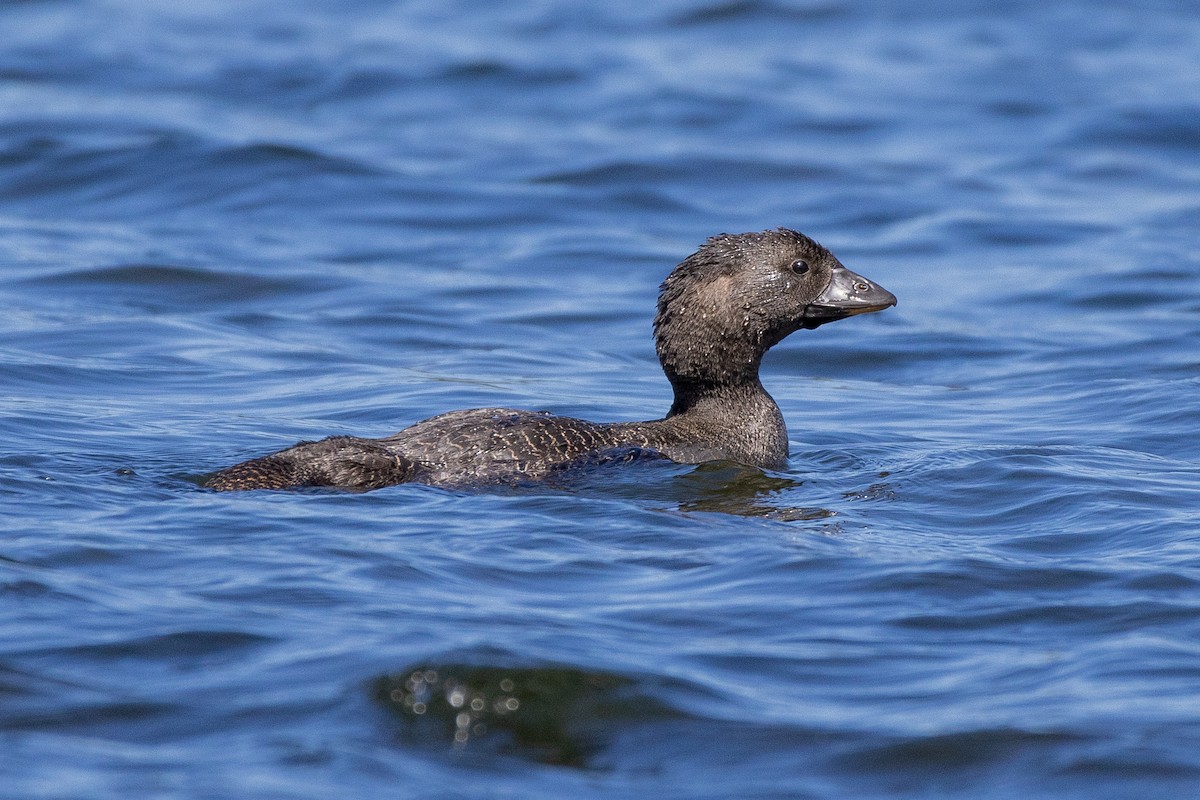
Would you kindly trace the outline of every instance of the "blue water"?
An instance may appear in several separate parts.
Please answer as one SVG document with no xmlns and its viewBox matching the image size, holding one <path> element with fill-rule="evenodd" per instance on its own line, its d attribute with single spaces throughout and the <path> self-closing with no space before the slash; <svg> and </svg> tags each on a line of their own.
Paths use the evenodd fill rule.
<svg viewBox="0 0 1200 800">
<path fill-rule="evenodd" d="M 0 2 L 0 796 L 7 798 L 1016 798 L 1200 797 L 1200 7 L 1182 2 L 711 1 L 347 2 Z M 361 495 L 324 492 L 218 494 L 198 488 L 203 473 L 298 441 L 338 433 L 381 436 L 442 410 L 500 404 L 605 420 L 654 419 L 670 404 L 649 333 L 658 282 L 708 235 L 783 226 L 800 228 L 899 297 L 898 308 L 795 335 L 767 356 L 763 378 L 790 424 L 792 459 L 786 471 L 644 463 L 592 473 L 570 487 L 467 493 L 404 485 Z"/>
</svg>

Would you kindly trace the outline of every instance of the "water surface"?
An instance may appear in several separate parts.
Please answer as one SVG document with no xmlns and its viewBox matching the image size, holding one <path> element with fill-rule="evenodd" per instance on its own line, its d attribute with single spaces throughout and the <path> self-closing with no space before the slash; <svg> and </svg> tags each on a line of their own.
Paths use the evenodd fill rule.
<svg viewBox="0 0 1200 800">
<path fill-rule="evenodd" d="M 1200 12 L 1176 3 L 793 2 L 527 3 L 153 3 L 51 0 L 0 4 L 0 621 L 0 795 L 25 798 L 228 797 L 1098 798 L 1194 795 L 1200 784 L 1200 268 L 1195 236 L 1200 216 Z M 198 488 L 202 473 L 300 440 L 340 433 L 380 436 L 450 408 L 503 404 L 605 420 L 654 419 L 670 404 L 649 333 L 658 282 L 708 235 L 781 226 L 800 228 L 900 297 L 899 308 L 797 334 L 767 356 L 763 378 L 790 424 L 792 461 L 784 472 L 650 463 L 590 473 L 573 485 L 469 494 L 408 485 L 357 495 L 328 492 L 217 494 Z"/>
</svg>

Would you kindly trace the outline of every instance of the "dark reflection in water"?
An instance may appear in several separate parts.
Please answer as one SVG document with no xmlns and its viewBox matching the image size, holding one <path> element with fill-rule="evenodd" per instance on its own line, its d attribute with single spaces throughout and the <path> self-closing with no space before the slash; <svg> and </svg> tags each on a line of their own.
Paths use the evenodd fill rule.
<svg viewBox="0 0 1200 800">
<path fill-rule="evenodd" d="M 761 517 L 783 521 L 796 521 L 822 519 L 834 516 L 835 512 L 822 508 L 775 505 L 766 502 L 769 498 L 800 488 L 803 483 L 792 479 L 770 475 L 758 469 L 728 462 L 715 462 L 698 466 L 694 471 L 677 479 L 681 489 L 693 495 L 693 499 L 681 501 L 680 509 L 684 511 L 717 512 L 750 517 Z"/>
<path fill-rule="evenodd" d="M 709 512 L 786 521 L 816 520 L 832 517 L 837 512 L 819 507 L 790 506 L 780 501 L 803 489 L 804 482 L 733 462 L 719 461 L 696 465 L 681 465 L 662 458 L 628 458 L 619 463 L 609 462 L 587 466 L 562 477 L 556 483 L 557 487 L 584 494 L 599 493 L 609 497 L 663 502 L 683 512 Z"/>
<path fill-rule="evenodd" d="M 544 763 L 587 768 L 591 757 L 601 750 L 620 722 L 647 716 L 676 716 L 674 712 L 633 679 L 619 675 L 564 666 L 516 667 L 430 662 L 375 679 L 372 689 L 373 697 L 400 721 L 399 741 L 412 746 L 509 755 Z"/>
</svg>

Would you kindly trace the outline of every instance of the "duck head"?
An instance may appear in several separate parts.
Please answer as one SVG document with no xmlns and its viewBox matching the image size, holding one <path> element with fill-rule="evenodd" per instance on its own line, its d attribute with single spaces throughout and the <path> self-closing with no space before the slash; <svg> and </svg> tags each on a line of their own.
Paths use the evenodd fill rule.
<svg viewBox="0 0 1200 800">
<path fill-rule="evenodd" d="M 714 236 L 676 267 L 662 284 L 655 323 L 656 349 L 665 372 L 678 392 L 683 387 L 693 390 L 757 381 L 762 355 L 772 346 L 797 330 L 814 328 L 846 317 L 883 310 L 896 304 L 896 298 L 885 289 L 846 268 L 830 251 L 800 232 L 781 228 L 761 232 Z"/>
</svg>

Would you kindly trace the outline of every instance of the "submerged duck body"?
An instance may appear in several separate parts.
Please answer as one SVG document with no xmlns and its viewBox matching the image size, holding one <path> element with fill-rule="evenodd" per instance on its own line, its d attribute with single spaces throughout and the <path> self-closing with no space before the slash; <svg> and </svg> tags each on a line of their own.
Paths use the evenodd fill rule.
<svg viewBox="0 0 1200 800">
<path fill-rule="evenodd" d="M 365 490 L 406 482 L 457 487 L 542 481 L 573 466 L 652 455 L 687 464 L 724 460 L 765 468 L 783 467 L 788 455 L 787 429 L 779 409 L 759 381 L 759 367 L 765 351 L 793 332 L 896 305 L 892 294 L 844 267 L 829 251 L 805 235 L 784 228 L 756 233 L 715 235 L 673 270 L 661 287 L 654 327 L 657 355 L 674 392 L 674 402 L 665 418 L 643 422 L 598 423 L 540 412 L 495 408 L 454 411 L 421 421 L 389 437 L 375 439 L 341 436 L 301 443 L 283 451 L 237 464 L 211 475 L 205 485 L 216 490 L 275 489 L 318 486 Z"/>
</svg>

